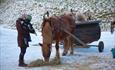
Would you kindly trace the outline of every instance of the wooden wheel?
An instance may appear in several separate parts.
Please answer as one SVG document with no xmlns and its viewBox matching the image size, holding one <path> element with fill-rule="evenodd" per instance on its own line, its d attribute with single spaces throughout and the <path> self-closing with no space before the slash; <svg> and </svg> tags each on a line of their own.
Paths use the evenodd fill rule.
<svg viewBox="0 0 115 70">
<path fill-rule="evenodd" d="M 103 52 L 104 48 L 104 44 L 103 41 L 100 41 L 98 45 L 98 50 L 99 52 Z"/>
</svg>

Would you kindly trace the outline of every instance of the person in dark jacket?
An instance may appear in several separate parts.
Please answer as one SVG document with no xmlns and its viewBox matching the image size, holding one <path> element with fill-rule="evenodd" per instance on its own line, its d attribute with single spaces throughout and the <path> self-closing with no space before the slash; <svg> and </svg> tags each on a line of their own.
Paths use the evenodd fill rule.
<svg viewBox="0 0 115 70">
<path fill-rule="evenodd" d="M 113 34 L 115 26 L 115 20 L 111 22 L 111 34 Z"/>
<path fill-rule="evenodd" d="M 29 47 L 29 43 L 31 40 L 30 33 L 35 33 L 34 27 L 33 29 L 31 22 L 30 24 L 30 22 L 32 18 L 30 15 L 25 15 L 25 16 L 17 19 L 16 22 L 16 26 L 18 34 L 17 41 L 18 41 L 18 45 L 20 48 L 19 62 L 19 66 L 22 66 L 23 67 L 28 65 L 24 63 L 24 56 L 26 52 L 27 47 Z"/>
</svg>

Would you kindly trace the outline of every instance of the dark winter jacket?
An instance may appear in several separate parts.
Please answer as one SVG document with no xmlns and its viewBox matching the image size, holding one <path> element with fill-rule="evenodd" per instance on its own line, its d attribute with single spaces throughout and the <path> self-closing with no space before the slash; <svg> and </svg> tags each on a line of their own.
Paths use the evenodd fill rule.
<svg viewBox="0 0 115 70">
<path fill-rule="evenodd" d="M 31 41 L 30 33 L 35 33 L 35 31 L 32 26 L 31 23 L 27 22 L 24 20 L 20 18 L 16 21 L 16 26 L 18 34 L 17 40 L 18 42 L 18 46 L 21 47 L 29 47 L 29 43 L 27 43 Z"/>
</svg>

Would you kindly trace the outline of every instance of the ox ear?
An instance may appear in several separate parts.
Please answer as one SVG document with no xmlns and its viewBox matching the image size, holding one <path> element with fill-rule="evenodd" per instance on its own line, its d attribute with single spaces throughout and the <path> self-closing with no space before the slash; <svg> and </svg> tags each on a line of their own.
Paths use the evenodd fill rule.
<svg viewBox="0 0 115 70">
<path fill-rule="evenodd" d="M 38 44 L 42 47 L 44 45 L 40 43 Z"/>
</svg>

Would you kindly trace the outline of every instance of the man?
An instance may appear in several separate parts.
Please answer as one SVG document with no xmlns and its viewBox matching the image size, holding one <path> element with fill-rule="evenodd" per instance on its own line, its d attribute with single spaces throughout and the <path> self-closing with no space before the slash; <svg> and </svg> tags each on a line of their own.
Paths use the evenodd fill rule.
<svg viewBox="0 0 115 70">
<path fill-rule="evenodd" d="M 28 65 L 24 63 L 24 56 L 26 52 L 27 47 L 29 47 L 29 43 L 27 43 L 31 41 L 30 33 L 35 33 L 34 27 L 33 29 L 31 22 L 30 24 L 30 22 L 32 18 L 30 15 L 23 15 L 23 17 L 19 18 L 18 19 L 16 22 L 16 26 L 18 34 L 17 41 L 18 41 L 18 45 L 20 48 L 19 62 L 19 66 L 23 67 Z"/>
<path fill-rule="evenodd" d="M 113 34 L 115 26 L 115 20 L 111 22 L 111 34 Z"/>
</svg>

